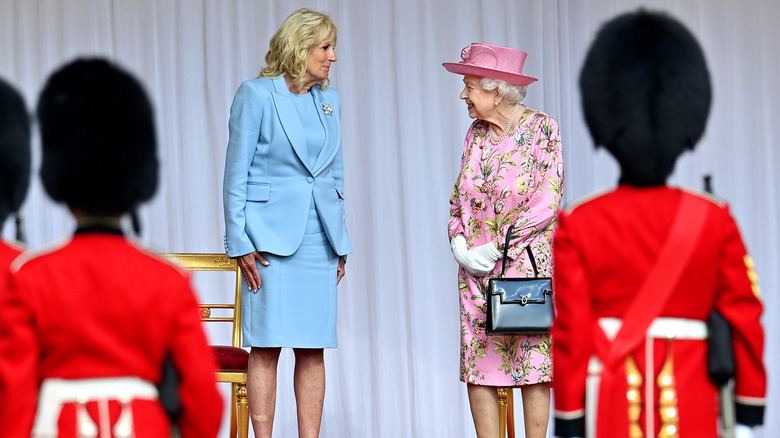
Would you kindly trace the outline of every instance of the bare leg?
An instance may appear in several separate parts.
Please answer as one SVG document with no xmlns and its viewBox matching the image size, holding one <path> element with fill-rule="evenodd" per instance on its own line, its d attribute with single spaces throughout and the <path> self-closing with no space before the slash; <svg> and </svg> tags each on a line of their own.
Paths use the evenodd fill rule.
<svg viewBox="0 0 780 438">
<path fill-rule="evenodd" d="M 550 411 L 550 383 L 538 383 L 521 387 L 525 428 L 525 434 L 526 438 L 544 438 L 546 437 Z"/>
<path fill-rule="evenodd" d="M 250 352 L 248 367 L 247 388 L 248 407 L 255 438 L 271 438 L 273 426 L 276 400 L 277 367 L 281 348 L 263 348 L 253 347 Z"/>
<path fill-rule="evenodd" d="M 323 349 L 295 349 L 294 390 L 296 398 L 299 438 L 318 438 L 320 430 L 325 391 L 325 370 L 323 354 Z"/>
<path fill-rule="evenodd" d="M 473 420 L 478 438 L 497 438 L 499 435 L 498 393 L 496 387 L 467 384 L 468 396 Z"/>
</svg>

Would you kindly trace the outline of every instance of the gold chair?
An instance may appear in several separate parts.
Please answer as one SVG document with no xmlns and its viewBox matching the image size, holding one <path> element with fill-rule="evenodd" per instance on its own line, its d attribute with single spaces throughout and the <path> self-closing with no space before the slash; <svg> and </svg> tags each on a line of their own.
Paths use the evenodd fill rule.
<svg viewBox="0 0 780 438">
<path fill-rule="evenodd" d="M 499 426 L 500 438 L 515 438 L 514 417 L 513 394 L 513 387 L 499 387 L 498 390 Z"/>
<path fill-rule="evenodd" d="M 212 271 L 235 272 L 234 285 L 233 302 L 217 304 L 200 304 L 201 312 L 201 320 L 205 322 L 228 322 L 232 324 L 232 342 L 231 346 L 219 345 L 212 346 L 218 366 L 216 381 L 231 383 L 231 405 L 230 438 L 248 438 L 248 409 L 246 383 L 249 353 L 241 348 L 241 272 L 235 259 L 230 259 L 221 253 L 170 253 L 164 255 L 187 270 L 194 271 Z M 217 313 L 227 313 L 229 316 L 213 316 L 212 311 L 218 308 Z"/>
</svg>

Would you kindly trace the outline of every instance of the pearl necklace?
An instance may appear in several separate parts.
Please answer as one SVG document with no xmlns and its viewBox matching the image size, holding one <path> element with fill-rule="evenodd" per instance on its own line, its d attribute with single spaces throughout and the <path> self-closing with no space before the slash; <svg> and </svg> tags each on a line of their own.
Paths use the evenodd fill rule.
<svg viewBox="0 0 780 438">
<path fill-rule="evenodd" d="M 514 125 L 515 117 L 520 106 L 520 101 L 514 107 L 506 126 L 500 135 L 495 135 L 492 124 L 489 124 L 487 134 L 487 138 L 491 144 L 496 145 L 505 139 L 509 134 Z"/>
</svg>

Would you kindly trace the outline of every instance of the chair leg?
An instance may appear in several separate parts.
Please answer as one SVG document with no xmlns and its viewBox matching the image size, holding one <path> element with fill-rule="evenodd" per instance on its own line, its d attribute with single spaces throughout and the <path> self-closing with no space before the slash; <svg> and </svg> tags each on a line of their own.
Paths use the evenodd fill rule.
<svg viewBox="0 0 780 438">
<path fill-rule="evenodd" d="M 506 388 L 501 387 L 497 388 L 498 396 L 498 403 L 499 425 L 499 438 L 506 438 L 507 426 L 507 392 Z"/>
<path fill-rule="evenodd" d="M 236 410 L 236 421 L 235 423 L 238 429 L 238 438 L 247 438 L 249 433 L 249 424 L 248 405 L 246 384 L 239 383 L 235 386 L 237 387 L 235 392 L 236 400 L 235 408 Z"/>
<path fill-rule="evenodd" d="M 230 418 L 230 425 L 229 438 L 237 438 L 237 417 L 236 413 L 237 403 L 237 383 L 231 383 Z"/>
<path fill-rule="evenodd" d="M 507 434 L 507 438 L 515 438 L 515 426 L 514 415 L 513 392 L 513 388 L 509 387 L 511 388 L 506 388 L 506 418 Z"/>
</svg>

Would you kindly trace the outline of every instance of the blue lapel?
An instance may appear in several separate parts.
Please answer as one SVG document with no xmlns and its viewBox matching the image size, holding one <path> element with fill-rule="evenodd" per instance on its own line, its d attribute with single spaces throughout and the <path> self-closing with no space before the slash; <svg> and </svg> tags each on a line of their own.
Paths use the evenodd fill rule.
<svg viewBox="0 0 780 438">
<path fill-rule="evenodd" d="M 289 90 L 287 87 L 284 76 L 273 80 L 275 91 L 272 96 L 283 129 L 295 152 L 309 172 L 313 174 L 308 153 L 307 141 L 298 114 L 295 109 Z"/>
<path fill-rule="evenodd" d="M 332 113 L 328 115 L 324 112 L 327 104 L 333 112 L 338 108 L 332 108 L 335 105 L 324 100 L 322 91 L 319 86 L 315 85 L 309 90 L 313 95 L 318 114 L 321 122 L 325 129 L 326 136 L 323 148 L 320 152 L 313 167 L 315 176 L 323 171 L 332 160 L 334 159 L 338 152 L 338 142 L 333 139 L 338 139 L 338 132 L 331 132 L 340 129 L 338 122 L 338 115 Z"/>
</svg>

